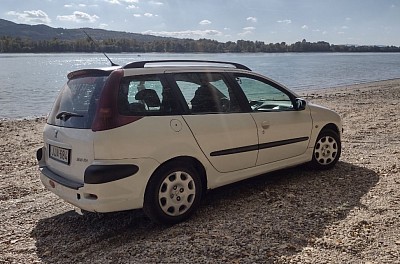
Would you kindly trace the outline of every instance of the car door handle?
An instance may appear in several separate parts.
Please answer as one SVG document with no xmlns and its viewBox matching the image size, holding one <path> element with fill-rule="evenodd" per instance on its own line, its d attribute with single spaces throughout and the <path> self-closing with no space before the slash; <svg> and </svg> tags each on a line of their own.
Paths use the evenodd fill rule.
<svg viewBox="0 0 400 264">
<path fill-rule="evenodd" d="M 264 121 L 261 123 L 261 127 L 264 129 L 268 129 L 270 126 L 269 122 L 268 121 Z"/>
</svg>

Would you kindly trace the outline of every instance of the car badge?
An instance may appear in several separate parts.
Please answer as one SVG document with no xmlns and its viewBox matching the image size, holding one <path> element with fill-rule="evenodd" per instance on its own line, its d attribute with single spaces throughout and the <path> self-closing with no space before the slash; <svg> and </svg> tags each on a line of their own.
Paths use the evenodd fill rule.
<svg viewBox="0 0 400 264">
<path fill-rule="evenodd" d="M 60 131 L 56 130 L 55 129 L 55 133 L 54 137 L 57 138 L 58 136 L 58 132 Z"/>
</svg>

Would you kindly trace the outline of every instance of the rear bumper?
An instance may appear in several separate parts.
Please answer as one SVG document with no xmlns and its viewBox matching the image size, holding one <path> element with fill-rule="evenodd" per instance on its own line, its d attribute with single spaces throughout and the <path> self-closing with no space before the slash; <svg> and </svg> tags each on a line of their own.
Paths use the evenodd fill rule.
<svg viewBox="0 0 400 264">
<path fill-rule="evenodd" d="M 114 160 L 112 165 L 107 161 L 100 162 L 96 160 L 96 164 L 89 167 L 92 168 L 88 173 L 90 181 L 87 181 L 85 172 L 85 181 L 87 182 L 82 183 L 69 180 L 51 171 L 48 167 L 44 166 L 40 167 L 40 179 L 46 188 L 67 202 L 83 210 L 94 212 L 110 212 L 119 211 L 142 208 L 144 198 L 144 194 L 148 180 L 157 166 L 157 162 L 151 159 L 136 159 L 131 161 L 134 165 L 127 165 L 119 164 Z M 122 170 L 112 170 L 109 168 L 122 168 Z M 125 173 L 131 173 L 128 177 Z M 98 174 L 98 178 L 93 176 Z M 127 160 L 122 161 L 126 164 Z M 120 176 L 124 173 L 124 177 Z"/>
</svg>

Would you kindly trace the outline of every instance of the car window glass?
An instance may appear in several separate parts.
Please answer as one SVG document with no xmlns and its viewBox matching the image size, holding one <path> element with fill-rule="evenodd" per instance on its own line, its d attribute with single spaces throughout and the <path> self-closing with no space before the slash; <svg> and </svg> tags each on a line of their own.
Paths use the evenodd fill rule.
<svg viewBox="0 0 400 264">
<path fill-rule="evenodd" d="M 168 87 L 164 87 L 157 75 L 147 75 L 145 76 L 136 76 L 124 78 L 120 85 L 118 97 L 118 109 L 120 114 L 125 115 L 157 115 L 170 114 L 177 111 L 177 106 L 171 92 Z"/>
<path fill-rule="evenodd" d="M 293 104 L 288 94 L 275 87 L 271 83 L 261 81 L 257 79 L 246 76 L 236 76 L 236 80 L 241 87 L 253 111 L 278 111 L 293 110 Z"/>
<path fill-rule="evenodd" d="M 48 123 L 59 126 L 75 128 L 90 128 L 92 123 L 99 98 L 105 82 L 108 76 L 84 76 L 86 77 L 77 78 L 69 80 L 60 93 L 48 118 Z"/>
<path fill-rule="evenodd" d="M 224 113 L 241 112 L 237 99 L 231 88 L 225 80 L 222 74 L 216 73 L 183 73 L 179 74 L 175 74 L 174 78 L 183 95 L 191 113 L 195 114 L 200 113 Z"/>
</svg>

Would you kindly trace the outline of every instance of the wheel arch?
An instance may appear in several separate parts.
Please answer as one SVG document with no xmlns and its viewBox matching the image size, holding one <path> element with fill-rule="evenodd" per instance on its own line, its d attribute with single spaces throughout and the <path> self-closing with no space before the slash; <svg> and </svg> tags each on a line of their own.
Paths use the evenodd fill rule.
<svg viewBox="0 0 400 264">
<path fill-rule="evenodd" d="M 329 124 L 324 125 L 320 131 L 320 134 L 323 130 L 328 129 L 333 130 L 335 132 L 339 135 L 340 138 L 341 136 L 341 132 L 336 124 L 332 123 L 327 123 Z"/>
<path fill-rule="evenodd" d="M 149 187 L 149 183 L 154 176 L 161 170 L 167 166 L 169 166 L 174 163 L 180 163 L 187 164 L 193 167 L 199 174 L 202 184 L 202 193 L 204 194 L 207 190 L 208 182 L 205 168 L 201 162 L 197 159 L 193 157 L 189 156 L 178 156 L 165 161 L 165 162 L 161 163 L 152 174 L 149 179 L 146 185 L 145 192 L 143 193 L 146 193 Z"/>
</svg>

